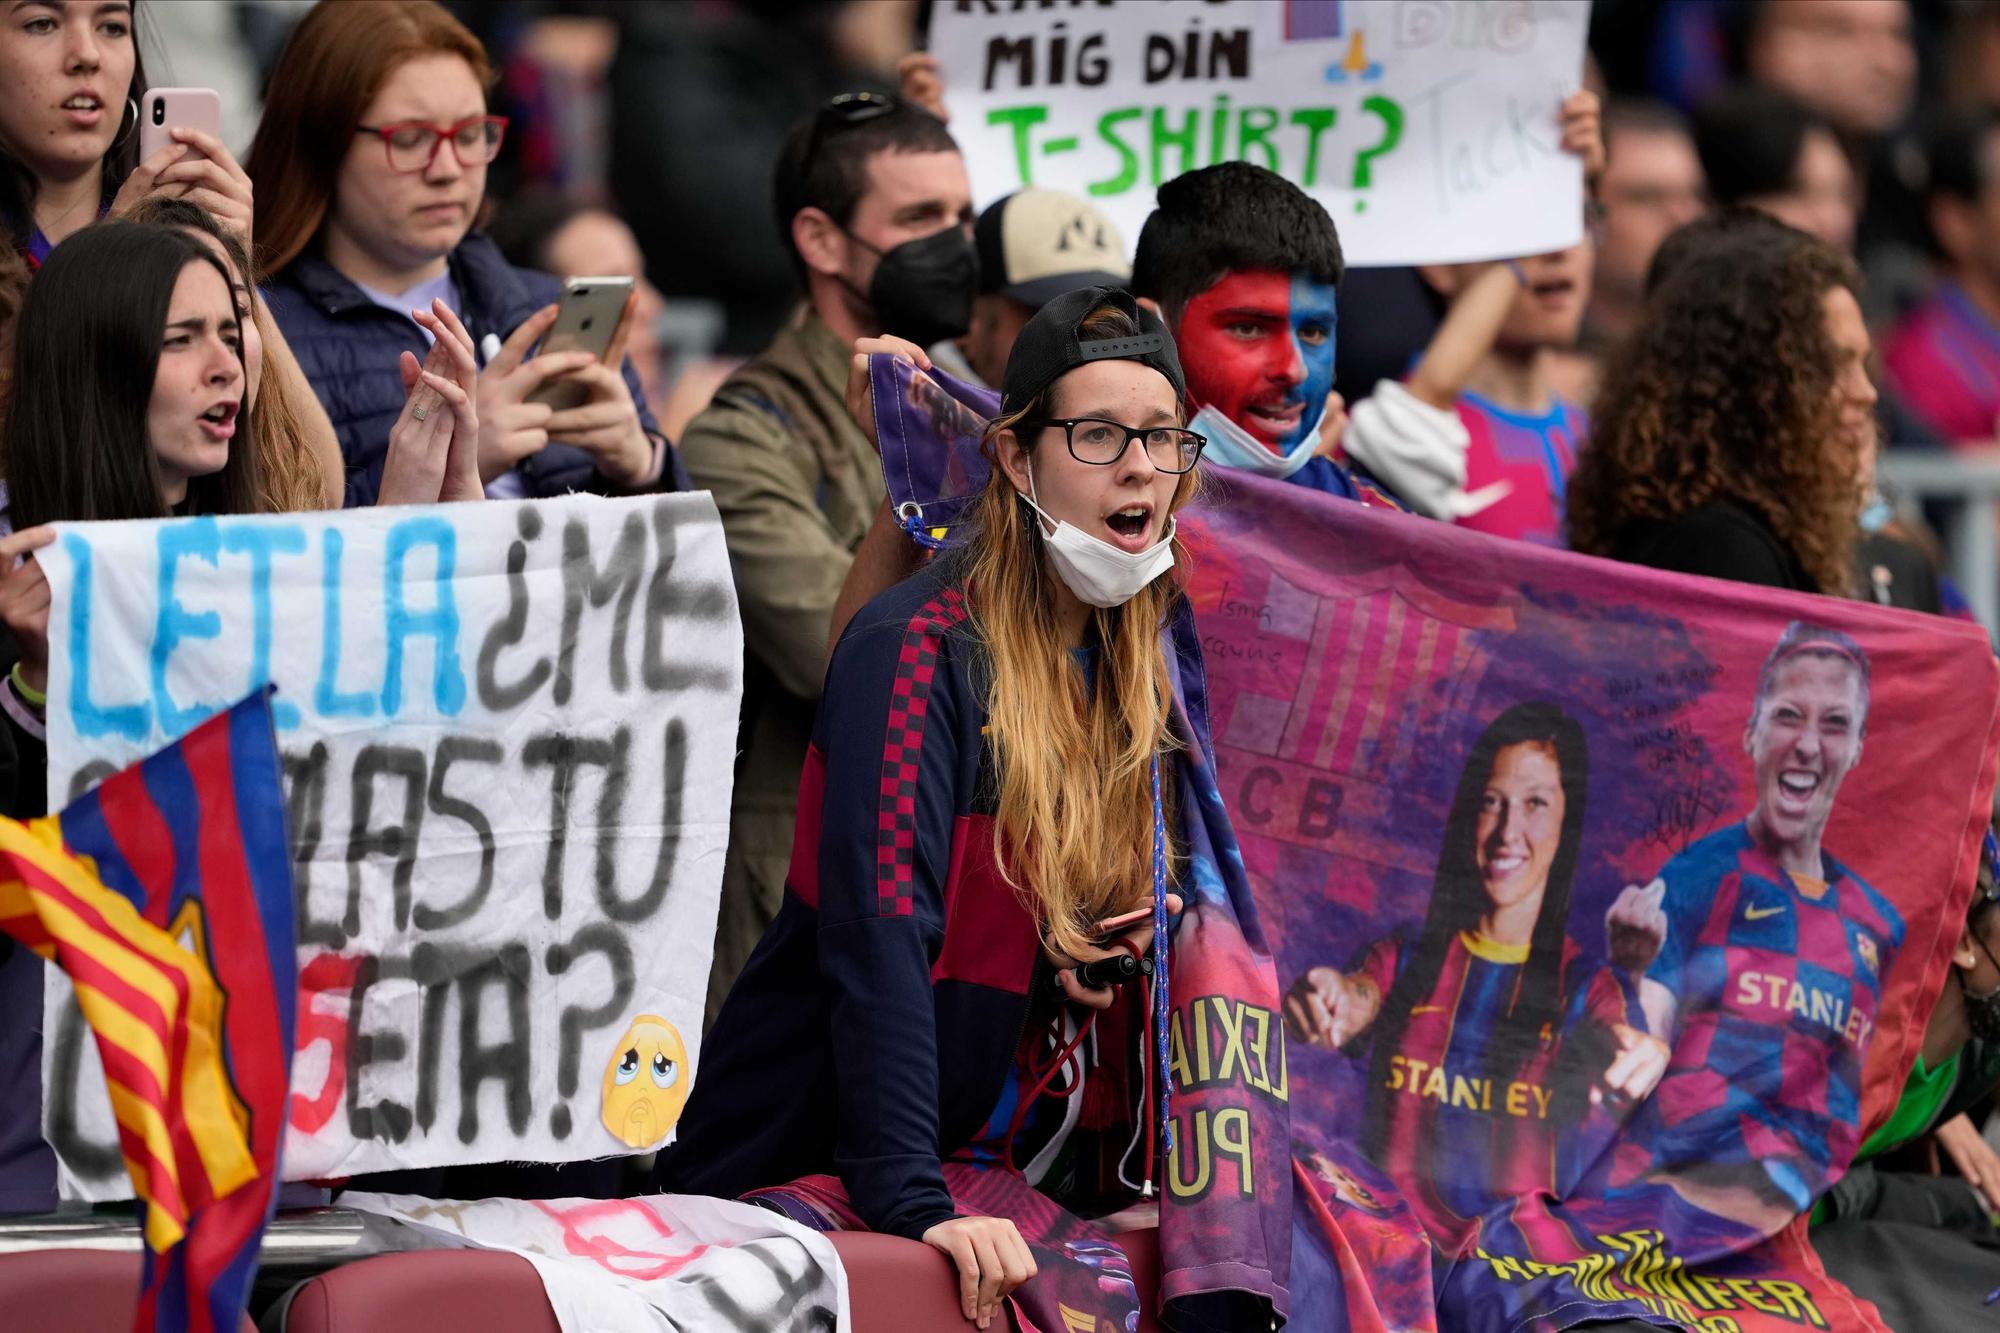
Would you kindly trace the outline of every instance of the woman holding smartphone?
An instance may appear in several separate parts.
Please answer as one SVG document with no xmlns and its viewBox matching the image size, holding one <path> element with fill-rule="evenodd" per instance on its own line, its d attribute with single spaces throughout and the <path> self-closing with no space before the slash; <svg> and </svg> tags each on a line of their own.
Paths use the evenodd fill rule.
<svg viewBox="0 0 2000 1333">
<path fill-rule="evenodd" d="M 479 471 L 489 494 L 497 497 L 668 490 L 684 484 L 672 449 L 657 430 L 623 356 L 622 331 L 602 359 L 585 351 L 529 353 L 557 319 L 554 280 L 512 267 L 474 226 L 484 199 L 486 169 L 498 152 L 507 121 L 487 113 L 486 93 L 493 76 L 480 42 L 437 3 L 347 0 L 319 4 L 299 22 L 278 62 L 247 167 L 266 203 L 255 224 L 256 260 L 270 277 L 266 297 L 337 432 L 347 469 L 347 504 L 370 504 L 380 490 L 388 435 L 403 402 L 397 361 L 405 351 L 422 357 L 429 335 L 409 314 L 441 300 L 465 321 L 485 362 L 478 383 Z M 558 409 L 534 395 L 552 380 L 581 388 L 581 402 Z"/>
<path fill-rule="evenodd" d="M 1091 287 L 1052 300 L 1019 335 L 986 449 L 995 464 L 970 537 L 857 614 L 834 649 L 801 794 L 799 823 L 784 904 L 719 1013 L 691 1102 L 660 1172 L 666 1188 L 752 1198 L 811 1226 L 870 1229 L 927 1241 L 956 1262 L 966 1316 L 985 1329 L 1013 1291 L 1052 1261 L 1078 1258 L 1078 1243 L 1028 1245 L 1014 1220 L 994 1215 L 994 1172 L 1013 1173 L 1074 1214 L 1096 1217 L 1153 1192 L 1161 1177 L 1159 1017 L 1144 976 L 1106 990 L 1080 984 L 1074 969 L 1117 952 L 1154 959 L 1181 900 L 1168 892 L 1182 843 L 1173 776 L 1193 733 L 1178 710 L 1161 632 L 1182 600 L 1174 512 L 1191 497 L 1202 438 L 1185 429 L 1184 379 L 1169 333 L 1125 292 Z M 1014 1294 L 1036 1327 L 1059 1327 L 1053 1293 L 1076 1291 L 1053 1273 Z"/>
<path fill-rule="evenodd" d="M 147 86 L 138 48 L 136 6 L 128 0 L 81 0 L 72 4 L 15 4 L 0 22 L 0 157 L 0 218 L 10 244 L 34 268 L 58 242 L 104 215 L 126 216 L 148 195 L 188 199 L 214 214 L 246 240 L 252 225 L 252 196 L 248 178 L 218 139 L 197 129 L 171 128 L 163 145 L 141 162 L 139 123 Z"/>
<path fill-rule="evenodd" d="M 0 16 L 0 356 L 5 354 L 12 322 L 29 279 L 57 243 L 103 216 L 127 217 L 146 198 L 184 198 L 209 211 L 247 242 L 252 225 L 252 194 L 248 178 L 219 140 L 198 130 L 176 128 L 144 162 L 139 155 L 141 104 L 148 90 L 136 39 L 136 6 L 128 0 L 78 0 L 75 4 L 11 3 Z M 0 409 L 10 387 L 0 378 Z"/>
</svg>

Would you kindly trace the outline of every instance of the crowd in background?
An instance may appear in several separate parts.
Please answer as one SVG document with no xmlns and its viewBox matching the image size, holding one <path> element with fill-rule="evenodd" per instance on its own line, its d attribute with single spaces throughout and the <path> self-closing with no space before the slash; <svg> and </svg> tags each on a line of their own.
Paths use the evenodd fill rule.
<svg viewBox="0 0 2000 1333">
<path fill-rule="evenodd" d="M 1604 98 L 1609 168 L 1600 190 L 1594 271 L 1581 336 L 1559 382 L 1587 401 L 1603 350 L 1632 328 L 1650 255 L 1662 236 L 1710 206 L 1752 203 L 1855 256 L 1865 277 L 1863 305 L 1895 394 L 1883 407 L 1887 443 L 1921 445 L 1992 438 L 2000 397 L 1990 330 L 2000 308 L 2000 205 L 1992 202 L 1980 114 L 2000 101 L 2000 15 L 1976 0 L 1602 0 L 1593 7 L 1587 86 Z M 608 0 L 459 0 L 447 6 L 482 40 L 494 67 L 492 109 L 510 122 L 489 172 L 482 219 L 513 262 L 558 272 L 620 273 L 644 264 L 646 326 L 635 360 L 650 386 L 670 392 L 661 421 L 671 438 L 719 377 L 711 356 L 737 360 L 765 345 L 798 296 L 781 242 L 768 226 L 744 226 L 745 200 L 762 200 L 784 129 L 834 92 L 898 87 L 897 61 L 920 45 L 923 0 L 833 0 L 809 6 L 742 0 L 633 6 Z M 284 39 L 310 0 L 179 0 L 145 35 L 161 83 L 221 90 L 226 141 L 245 154 Z M 1372 314 L 1340 339 L 1338 382 L 1344 389 L 1402 375 L 1440 317 L 1439 299 L 1409 270 L 1362 270 L 1342 296 Z"/>
</svg>

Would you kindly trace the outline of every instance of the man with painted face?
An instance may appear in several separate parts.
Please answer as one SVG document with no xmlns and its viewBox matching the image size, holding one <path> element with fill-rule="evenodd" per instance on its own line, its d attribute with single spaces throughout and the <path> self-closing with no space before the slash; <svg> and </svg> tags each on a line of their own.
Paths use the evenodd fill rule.
<svg viewBox="0 0 2000 1333">
<path fill-rule="evenodd" d="M 1323 207 L 1282 176 L 1245 162 L 1224 162 L 1179 176 L 1158 188 L 1157 206 L 1141 230 L 1133 266 L 1132 291 L 1158 308 L 1182 349 L 1190 399 L 1198 410 L 1189 427 L 1208 437 L 1205 462 L 1281 478 L 1350 499 L 1398 508 L 1383 489 L 1320 451 L 1322 422 L 1332 395 L 1338 314 L 1336 290 L 1345 268 L 1335 224 Z"/>
<path fill-rule="evenodd" d="M 1824 849 L 1821 841 L 1840 786 L 1861 756 L 1869 703 L 1869 663 L 1857 642 L 1839 631 L 1793 621 L 1762 666 L 1745 738 L 1757 801 L 1745 820 L 1697 841 L 1667 863 L 1653 886 L 1626 889 L 1607 916 L 1614 956 L 1635 973 L 1650 1035 L 1621 1031 L 1624 1049 L 1603 1077 L 1601 1090 L 1640 1099 L 1607 1182 L 1614 1192 L 1669 1188 L 1653 1205 L 1692 1210 L 1688 1234 L 1700 1234 L 1704 1216 L 1768 1235 L 1809 1206 L 1856 1151 L 1863 1061 L 1879 1015 L 1882 976 L 1902 941 L 1904 926 L 1895 906 Z"/>
<path fill-rule="evenodd" d="M 778 155 L 773 188 L 776 221 L 805 291 L 804 305 L 765 351 L 729 378 L 684 433 L 681 455 L 695 484 L 711 491 L 721 513 L 741 608 L 747 657 L 739 755 L 710 993 L 710 1016 L 781 902 L 800 776 L 822 680 L 831 611 L 855 551 L 885 495 L 878 456 L 843 404 L 849 348 L 857 339 L 892 334 L 923 345 L 966 332 L 977 279 L 969 180 L 956 145 L 939 119 L 895 97 L 861 93 L 838 96 L 794 127 Z"/>
<path fill-rule="evenodd" d="M 1158 189 L 1158 207 L 1141 229 L 1129 290 L 1163 318 L 1183 351 L 1188 399 L 1198 410 L 1188 426 L 1205 437 L 1204 464 L 1250 470 L 1376 506 L 1405 508 L 1387 489 L 1331 457 L 1324 439 L 1339 432 L 1323 424 L 1340 399 L 1332 391 L 1337 313 L 1336 286 L 1345 271 L 1337 231 L 1324 208 L 1281 176 L 1245 162 L 1225 162 L 1178 177 Z M 836 633 L 867 600 L 913 572 L 922 556 L 884 505 L 853 561 L 830 622 Z M 1432 453 L 1465 452 L 1464 430 L 1452 415 L 1387 384 L 1358 409 L 1347 433 L 1368 427 L 1429 438 Z M 858 420 L 872 420 L 867 371 L 867 354 L 891 352 L 929 370 L 930 354 L 894 339 L 867 339 L 854 347 L 848 406 Z"/>
</svg>

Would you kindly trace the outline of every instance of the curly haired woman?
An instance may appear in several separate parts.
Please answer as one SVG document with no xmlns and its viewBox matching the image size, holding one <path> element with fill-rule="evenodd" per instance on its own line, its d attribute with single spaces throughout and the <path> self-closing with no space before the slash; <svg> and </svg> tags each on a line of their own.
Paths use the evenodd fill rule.
<svg viewBox="0 0 2000 1333">
<path fill-rule="evenodd" d="M 1811 592 L 1846 594 L 1863 488 L 1872 463 L 1874 388 L 1865 369 L 1870 344 L 1856 296 L 1859 276 L 1851 261 L 1803 232 L 1762 217 L 1726 214 L 1676 232 L 1656 257 L 1646 318 L 1610 366 L 1595 413 L 1592 438 L 1569 485 L 1567 518 L 1572 549 L 1663 569 Z"/>
</svg>

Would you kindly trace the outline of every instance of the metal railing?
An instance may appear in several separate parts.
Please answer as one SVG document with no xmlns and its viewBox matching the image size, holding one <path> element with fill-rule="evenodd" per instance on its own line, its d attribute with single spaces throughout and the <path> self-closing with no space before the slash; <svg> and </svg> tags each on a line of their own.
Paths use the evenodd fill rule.
<svg viewBox="0 0 2000 1333">
<path fill-rule="evenodd" d="M 1948 505 L 1941 532 L 1947 551 L 1947 570 L 1989 633 L 2000 628 L 2000 445 L 1974 449 L 1884 451 L 1877 461 L 1877 472 L 1885 484 L 1906 500 Z"/>
<path fill-rule="evenodd" d="M 391 1218 L 344 1208 L 332 1207 L 279 1211 L 263 1234 L 260 1252 L 260 1281 L 275 1276 L 298 1282 L 339 1265 L 380 1254 L 418 1249 L 451 1248 L 449 1242 Z M 143 1244 L 140 1225 L 133 1219 L 84 1212 L 0 1219 L 0 1255 L 55 1249 L 90 1249 L 137 1253 Z"/>
</svg>

